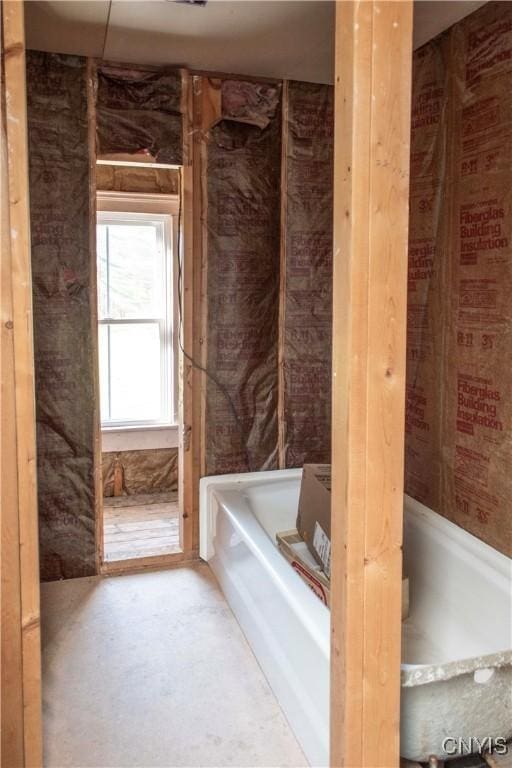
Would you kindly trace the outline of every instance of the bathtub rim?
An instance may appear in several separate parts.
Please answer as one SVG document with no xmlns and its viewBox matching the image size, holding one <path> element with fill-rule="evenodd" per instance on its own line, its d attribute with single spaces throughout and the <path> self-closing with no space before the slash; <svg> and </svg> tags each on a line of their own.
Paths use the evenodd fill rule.
<svg viewBox="0 0 512 768">
<path fill-rule="evenodd" d="M 302 625 L 326 659 L 330 658 L 330 619 L 329 610 L 300 578 L 278 550 L 255 516 L 246 498 L 234 487 L 216 491 L 217 500 L 232 525 L 243 539 L 245 544 L 260 564 L 270 575 L 274 584 Z"/>
<path fill-rule="evenodd" d="M 199 554 L 202 559 L 208 561 L 214 554 L 211 544 L 211 506 L 208 499 L 217 486 L 227 486 L 234 490 L 243 485 L 264 485 L 281 480 L 300 478 L 302 474 L 302 468 L 282 470 L 266 470 L 258 472 L 224 474 L 226 475 L 205 476 L 200 479 L 200 529 Z"/>
</svg>

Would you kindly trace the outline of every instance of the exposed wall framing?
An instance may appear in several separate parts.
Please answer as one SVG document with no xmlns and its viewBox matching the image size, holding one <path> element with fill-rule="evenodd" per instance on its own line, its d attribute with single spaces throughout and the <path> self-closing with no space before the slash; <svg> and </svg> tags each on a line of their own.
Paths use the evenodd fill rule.
<svg viewBox="0 0 512 768">
<path fill-rule="evenodd" d="M 389 768 L 399 764 L 403 470 L 406 330 L 408 193 L 412 46 L 412 2 L 338 2 L 336 17 L 334 206 L 332 500 L 331 657 L 331 766 Z"/>
<path fill-rule="evenodd" d="M 489 2 L 415 53 L 414 68 L 409 271 L 406 469 L 405 491 L 507 555 L 512 555 L 512 519 L 510 513 L 512 446 L 510 427 L 512 416 L 512 313 L 510 305 L 512 228 L 512 3 Z"/>
<path fill-rule="evenodd" d="M 1 554 L 2 568 L 1 591 L 1 763 L 6 766 L 38 768 L 42 762 L 41 684 L 39 588 L 35 417 L 29 207 L 24 24 L 23 3 L 5 0 L 1 7 L 2 41 L 1 139 L 0 144 L 2 215 L 1 240 L 1 354 L 2 380 L 1 403 Z"/>
<path fill-rule="evenodd" d="M 51 83 L 80 72 L 77 83 L 68 82 L 63 94 L 73 106 L 65 112 L 69 136 L 87 118 L 89 177 L 80 180 L 69 162 L 61 175 L 47 173 L 48 190 L 34 178 L 34 231 L 40 221 L 41 238 L 35 241 L 33 259 L 47 271 L 53 257 L 57 284 L 59 269 L 79 274 L 78 264 L 63 264 L 62 239 L 49 234 L 50 227 L 65 227 L 71 213 L 69 197 L 58 210 L 59 184 L 67 173 L 66 188 L 89 189 L 89 305 L 94 341 L 96 320 L 94 211 L 96 130 L 99 156 L 123 158 L 125 163 L 183 163 L 182 178 L 182 328 L 181 459 L 182 536 L 185 551 L 196 550 L 198 542 L 198 482 L 201 474 L 301 464 L 303 460 L 329 460 L 329 326 L 328 250 L 331 189 L 328 181 L 331 155 L 332 88 L 290 82 L 291 110 L 287 102 L 286 142 L 289 152 L 281 162 L 281 83 L 245 78 L 193 76 L 193 89 L 186 71 L 144 68 L 31 52 L 29 58 L 32 68 L 48 68 L 41 79 L 28 69 L 34 84 L 30 93 L 31 163 L 34 173 L 40 159 L 52 152 L 52 142 L 42 130 L 43 118 L 56 125 L 60 111 L 52 109 Z M 72 401 L 91 430 L 68 463 L 79 459 L 91 482 L 81 484 L 82 511 L 66 515 L 72 496 L 61 471 L 46 473 L 42 488 L 43 577 L 78 576 L 93 572 L 101 559 L 101 515 L 97 509 L 100 484 L 99 415 L 82 406 L 96 398 L 83 398 L 75 390 Z M 47 361 L 60 354 L 62 322 L 52 323 L 39 335 L 39 326 L 49 323 L 55 296 L 44 279 L 35 281 L 36 310 L 36 341 L 45 339 L 44 360 L 36 355 L 36 375 L 47 384 L 48 401 L 53 373 Z M 38 385 L 42 463 L 57 450 L 48 451 L 47 425 L 61 417 L 58 434 L 70 441 L 70 413 L 57 401 L 44 403 L 44 388 Z M 295 296 L 283 294 L 283 318 L 279 343 L 280 176 L 286 187 L 287 204 L 283 232 L 283 275 Z M 293 343 L 297 294 L 311 298 L 303 325 L 314 326 L 318 345 Z M 298 246 L 294 228 L 309 212 L 317 223 L 315 233 L 303 247 L 303 259 L 310 262 L 300 278 L 294 269 Z M 126 169 L 100 166 L 99 177 L 112 189 L 126 185 Z M 73 384 L 97 390 L 97 344 L 90 343 L 93 365 L 85 377 L 72 376 Z M 294 105 L 305 102 L 316 116 L 313 133 L 306 135 Z M 292 382 L 310 374 L 312 394 L 306 408 Z M 60 517 L 76 552 L 59 552 L 58 535 Z M 74 295 L 64 279 L 61 304 L 67 290 L 76 325 L 80 289 Z M 146 167 L 146 183 L 162 180 L 162 169 Z M 82 150 L 85 169 L 86 144 L 76 137 L 72 150 L 76 161 Z M 282 449 L 278 457 L 277 411 L 281 414 Z M 46 487 L 52 477 L 59 478 L 59 489 Z M 91 564 L 95 528 L 96 566 Z M 280 367 L 283 394 L 278 405 Z M 318 420 L 316 435 L 312 435 L 312 420 Z M 72 286 L 87 287 L 79 277 Z M 59 453 L 58 468 L 66 464 Z M 305 163 L 309 172 L 299 175 Z M 45 248 L 49 258 L 39 258 Z M 56 414 L 45 413 L 55 405 Z M 52 546 L 45 543 L 45 529 Z M 81 356 L 88 355 L 86 342 Z"/>
<path fill-rule="evenodd" d="M 28 55 L 28 94 L 32 214 L 37 396 L 41 566 L 42 579 L 83 576 L 97 572 L 102 560 L 101 498 L 102 494 L 98 384 L 95 229 L 96 193 L 96 128 L 101 152 L 141 153 L 139 159 L 178 164 L 189 156 L 181 147 L 188 74 L 180 70 L 135 69 L 126 66 L 100 65 L 82 58 L 31 51 Z M 179 187 L 179 172 L 146 168 L 145 173 L 168 184 Z M 115 189 L 121 174 L 114 171 L 111 186 Z M 112 131 L 112 121 L 123 130 Z"/>
<path fill-rule="evenodd" d="M 305 461 L 330 461 L 330 430 L 332 183 L 333 87 L 291 82 L 282 84 L 282 117 L 276 113 L 276 100 L 281 84 L 242 79 L 195 77 L 195 130 L 200 148 L 197 153 L 201 167 L 201 267 L 206 280 L 200 295 L 206 314 L 202 338 L 203 365 L 207 367 L 202 425 L 206 437 L 202 474 L 212 474 L 284 466 L 300 466 Z M 264 153 L 282 141 L 281 159 Z M 256 236 L 258 218 L 267 227 L 265 239 Z M 280 240 L 275 225 L 276 205 L 280 207 Z M 301 109 L 308 114 L 308 125 L 300 119 Z M 299 390 L 309 385 L 306 398 Z M 275 267 L 280 259 L 280 275 Z"/>
<path fill-rule="evenodd" d="M 280 158 L 281 128 L 280 98 L 281 86 L 226 79 L 220 81 L 221 119 L 208 131 L 206 149 L 207 243 L 207 363 L 208 367 L 205 436 L 206 474 L 277 468 L 277 337 L 278 331 Z"/>
<path fill-rule="evenodd" d="M 184 240 L 182 251 L 182 304 L 183 308 L 182 345 L 180 360 L 180 381 L 182 389 L 180 395 L 180 444 L 179 495 L 182 506 L 183 532 L 182 537 L 183 549 L 197 551 L 199 544 L 199 479 L 205 472 L 206 348 L 206 277 L 207 261 L 205 165 L 206 161 L 205 135 L 208 129 L 220 118 L 220 90 L 208 80 L 201 77 L 193 77 L 188 80 L 184 152 L 189 164 L 185 164 L 182 170 L 183 232 Z"/>
</svg>

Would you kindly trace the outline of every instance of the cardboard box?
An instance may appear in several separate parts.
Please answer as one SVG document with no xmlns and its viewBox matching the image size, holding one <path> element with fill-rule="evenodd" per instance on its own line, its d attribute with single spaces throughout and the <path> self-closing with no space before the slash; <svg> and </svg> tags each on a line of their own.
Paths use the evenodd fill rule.
<svg viewBox="0 0 512 768">
<path fill-rule="evenodd" d="M 324 604 L 328 607 L 330 606 L 330 581 L 314 557 L 296 529 L 277 533 L 276 537 L 279 550 L 298 574 Z M 406 620 L 409 614 L 409 579 L 405 576 L 402 581 L 402 608 L 401 619 Z"/>
<path fill-rule="evenodd" d="M 322 568 L 329 579 L 330 573 L 331 504 L 331 465 L 325 464 L 304 464 L 297 519 L 297 530 L 301 537 L 306 543 L 310 551 Z"/>
<path fill-rule="evenodd" d="M 282 554 L 298 574 L 317 596 L 326 606 L 330 606 L 330 584 L 329 580 L 317 562 L 312 556 L 307 546 L 296 529 L 282 532 L 276 535 L 278 547 Z"/>
</svg>

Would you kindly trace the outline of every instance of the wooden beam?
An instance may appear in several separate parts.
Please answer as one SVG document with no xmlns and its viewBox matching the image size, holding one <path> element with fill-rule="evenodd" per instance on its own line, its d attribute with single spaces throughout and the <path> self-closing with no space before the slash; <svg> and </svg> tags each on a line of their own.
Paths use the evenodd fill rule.
<svg viewBox="0 0 512 768">
<path fill-rule="evenodd" d="M 194 77 L 194 125 L 195 149 L 194 162 L 194 219 L 195 223 L 194 246 L 195 281 L 194 292 L 196 323 L 194 330 L 195 355 L 203 369 L 202 373 L 197 372 L 196 390 L 198 394 L 197 409 L 197 417 L 199 421 L 197 447 L 198 479 L 207 474 L 206 456 L 207 389 L 208 385 L 206 370 L 208 362 L 208 304 L 207 300 L 208 282 L 208 201 L 207 176 L 209 132 L 222 118 L 222 79 L 209 77 Z M 194 538 L 195 546 L 199 546 L 199 530 Z"/>
<path fill-rule="evenodd" d="M 188 142 L 187 151 L 183 154 L 189 159 L 189 165 L 184 165 L 182 173 L 182 218 L 183 222 L 182 277 L 182 340 L 183 348 L 180 352 L 181 391 L 180 398 L 180 469 L 179 473 L 181 514 L 182 523 L 181 538 L 184 553 L 196 551 L 199 545 L 199 480 L 205 469 L 204 446 L 205 442 L 206 340 L 206 304 L 205 300 L 206 282 L 206 181 L 205 177 L 206 157 L 206 133 L 221 117 L 221 90 L 219 81 L 200 77 L 193 77 L 188 80 L 187 123 L 185 135 Z"/>
<path fill-rule="evenodd" d="M 192 164 L 194 156 L 193 103 L 191 79 L 186 79 L 186 119 L 184 125 L 184 157 L 189 161 L 183 165 L 181 180 L 180 255 L 182 268 L 180 284 L 181 300 L 181 317 L 179 363 L 179 424 L 180 428 L 179 443 L 179 473 L 178 471 L 180 526 L 180 544 L 184 552 L 189 552 L 193 545 L 194 516 L 196 512 L 195 496 L 199 494 L 196 485 L 196 468 L 194 459 L 195 433 L 194 401 L 195 397 L 194 385 L 195 377 L 192 362 L 186 355 L 192 356 L 193 345 L 194 301 L 193 283 L 194 273 L 194 181 Z"/>
<path fill-rule="evenodd" d="M 401 561 L 403 486 L 409 146 L 412 51 L 412 2 L 337 2 L 336 17 L 334 245 L 333 425 L 331 667 L 331 766 L 371 768 L 399 766 L 400 665 L 401 637 Z"/>
<path fill-rule="evenodd" d="M 1 368 L 2 373 L 1 392 L 1 466 L 0 489 L 1 529 L 1 716 L 1 763 L 5 765 L 22 766 L 24 761 L 23 726 L 23 672 L 21 632 L 21 597 L 17 468 L 16 453 L 16 414 L 12 292 L 11 275 L 12 271 L 10 237 L 9 206 L 5 204 L 1 206 L 1 270 L 0 274 Z M 2 91 L 1 110 L 1 197 L 3 201 L 9 199 L 5 110 L 5 95 Z"/>
<path fill-rule="evenodd" d="M 153 570 L 167 569 L 200 562 L 197 550 L 190 550 L 186 552 L 176 552 L 165 555 L 133 558 L 120 561 L 104 561 L 101 568 L 101 575 L 106 576 L 114 576 Z"/>
<path fill-rule="evenodd" d="M 89 291 L 91 330 L 91 348 L 93 359 L 93 420 L 94 424 L 93 447 L 95 534 L 96 572 L 99 573 L 104 559 L 104 541 L 102 457 L 99 360 L 98 323 L 98 285 L 96 239 L 97 217 L 96 160 L 96 111 L 97 71 L 96 62 L 88 57 L 86 72 L 87 106 L 89 164 L 89 262 L 90 282 Z"/>
<path fill-rule="evenodd" d="M 17 500 L 18 535 L 9 544 L 18 549 L 19 563 L 19 590 L 21 634 L 23 720 L 23 766 L 40 766 L 42 762 L 40 625 L 39 602 L 39 577 L 34 382 L 34 363 L 32 325 L 32 301 L 28 169 L 24 21 L 23 3 L 18 0 L 7 0 L 2 3 L 2 26 L 5 81 L 6 129 L 10 240 L 10 293 L 12 304 L 12 363 L 15 417 L 15 443 L 12 447 L 16 458 L 16 486 L 9 499 L 10 504 Z M 17 765 L 3 755 L 6 764 Z M 3 700 L 3 705 L 8 707 L 11 702 Z"/>
<path fill-rule="evenodd" d="M 288 88 L 288 81 L 284 80 L 282 90 L 281 167 L 281 194 L 280 239 L 280 259 L 278 341 L 278 398 L 277 411 L 278 433 L 278 469 L 286 469 L 286 447 L 287 435 L 286 431 L 285 402 L 284 350 L 285 340 L 286 300 L 286 266 L 287 262 L 286 241 L 287 207 L 287 187 L 288 123 L 288 109 L 289 105 Z"/>
</svg>

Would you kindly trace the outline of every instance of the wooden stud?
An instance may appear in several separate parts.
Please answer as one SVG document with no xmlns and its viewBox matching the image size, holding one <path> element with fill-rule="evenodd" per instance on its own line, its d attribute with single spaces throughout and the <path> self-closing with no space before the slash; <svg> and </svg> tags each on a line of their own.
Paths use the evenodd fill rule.
<svg viewBox="0 0 512 768">
<path fill-rule="evenodd" d="M 183 166 L 181 184 L 181 233 L 182 237 L 180 257 L 182 261 L 181 290 L 181 345 L 179 359 L 180 383 L 179 406 L 179 466 L 178 481 L 179 485 L 180 543 L 183 550 L 188 553 L 193 548 L 193 530 L 197 504 L 195 500 L 198 495 L 198 481 L 194 457 L 195 441 L 197 432 L 194 409 L 195 391 L 195 375 L 192 363 L 188 356 L 193 357 L 194 295 L 193 287 L 194 273 L 194 217 L 193 170 L 194 142 L 191 79 L 187 80 L 186 118 L 184 132 L 185 156 L 189 162 Z"/>
<path fill-rule="evenodd" d="M 286 229 L 287 207 L 287 164 L 288 142 L 288 81 L 284 81 L 282 91 L 282 132 L 281 155 L 281 199 L 280 232 L 280 268 L 279 291 L 278 350 L 278 405 L 277 409 L 278 429 L 278 466 L 280 470 L 286 468 L 286 440 L 285 395 L 284 355 L 286 307 Z"/>
<path fill-rule="evenodd" d="M 193 450 L 193 400 L 194 396 L 193 383 L 194 378 L 192 365 L 180 348 L 180 386 L 179 409 L 180 413 L 179 456 L 179 470 L 178 474 L 180 522 L 180 544 L 184 550 L 190 550 L 192 546 L 192 528 L 194 509 L 194 473 Z M 182 343 L 186 353 L 191 349 L 191 340 L 193 317 L 191 312 L 192 288 L 191 284 L 192 240 L 191 236 L 192 224 L 191 183 L 192 169 L 188 166 L 184 166 L 182 184 L 183 215 L 182 280 L 181 294 L 182 298 Z"/>
<path fill-rule="evenodd" d="M 1 762 L 5 765 L 21 766 L 24 762 L 23 725 L 23 669 L 21 631 L 21 597 L 17 468 L 16 453 L 16 408 L 13 329 L 13 319 L 9 206 L 1 205 L 1 268 L 0 277 L 1 299 L 1 363 L 2 379 L 1 402 L 1 475 L 0 479 L 1 533 L 1 687 L 3 705 L 1 709 Z M 1 114 L 1 200 L 9 199 L 4 95 L 2 91 Z"/>
<path fill-rule="evenodd" d="M 137 153 L 106 153 L 97 156 L 97 164 L 104 165 L 124 167 L 136 167 L 173 170 L 178 170 L 182 167 L 173 163 L 159 163 L 152 155 Z"/>
<path fill-rule="evenodd" d="M 113 496 L 118 497 L 123 496 L 124 474 L 123 467 L 119 456 L 116 456 L 113 463 Z M 104 525 L 102 521 L 102 540 L 104 537 Z M 101 562 L 103 562 L 103 556 Z"/>
<path fill-rule="evenodd" d="M 208 311 L 207 292 L 208 270 L 208 200 L 207 177 L 208 149 L 208 134 L 212 127 L 222 118 L 222 83 L 220 79 L 203 77 L 195 79 L 195 120 L 198 127 L 195 164 L 196 193 L 195 206 L 198 211 L 195 259 L 197 265 L 197 277 L 195 287 L 196 302 L 200 309 L 195 330 L 195 337 L 197 341 L 196 354 L 199 358 L 202 368 L 206 369 L 208 365 Z M 208 377 L 203 373 L 199 380 L 200 399 L 197 405 L 200 422 L 199 469 L 201 477 L 207 474 L 206 455 L 207 393 Z M 199 532 L 197 532 L 197 543 L 199 543 Z"/>
<path fill-rule="evenodd" d="M 281 84 L 282 80 L 278 78 L 259 76 L 222 72 L 215 70 L 192 69 L 188 71 L 191 76 L 201 77 L 209 79 L 215 79 L 219 81 L 224 80 L 230 80 L 257 83 Z"/>
<path fill-rule="evenodd" d="M 21 634 L 23 710 L 23 766 L 40 766 L 42 762 L 40 624 L 39 593 L 39 577 L 34 380 L 34 361 L 32 327 L 32 298 L 28 172 L 27 116 L 23 3 L 18 0 L 5 0 L 2 4 L 2 26 L 4 50 L 6 121 L 6 133 L 8 158 L 10 238 L 13 357 L 17 480 L 19 575 Z M 10 499 L 11 504 L 15 497 L 13 492 Z M 16 546 L 17 542 L 13 540 L 10 545 Z"/>
<path fill-rule="evenodd" d="M 191 149 L 190 130 L 189 107 L 189 96 L 191 84 L 191 77 L 188 70 L 180 69 L 181 81 L 181 93 L 180 108 L 182 116 L 182 166 L 185 167 L 191 165 Z"/>
<path fill-rule="evenodd" d="M 104 555 L 103 528 L 104 530 L 103 513 L 102 443 L 101 437 L 99 358 L 98 321 L 97 261 L 96 244 L 96 219 L 97 203 L 96 180 L 96 112 L 97 68 L 96 61 L 88 58 L 86 72 L 88 137 L 89 163 L 89 268 L 90 277 L 89 298 L 91 313 L 91 339 L 93 374 L 93 421 L 94 425 L 93 448 L 93 455 L 95 529 L 96 572 L 99 574 Z"/>
<path fill-rule="evenodd" d="M 103 562 L 101 569 L 101 575 L 119 575 L 143 571 L 161 569 L 166 569 L 186 564 L 194 563 L 199 561 L 198 555 L 198 551 L 193 549 L 186 552 L 175 552 L 170 554 L 128 559 L 120 561 Z"/>
<path fill-rule="evenodd" d="M 412 2 L 338 2 L 336 18 L 336 78 L 335 121 L 333 390 L 331 648 L 331 766 L 375 767 L 399 766 L 399 738 L 401 619 L 401 548 L 402 536 L 408 199 L 408 186 L 412 49 Z"/>
<path fill-rule="evenodd" d="M 207 263 L 206 244 L 206 183 L 205 176 L 207 131 L 220 119 L 221 101 L 220 82 L 200 77 L 192 77 L 189 83 L 188 100 L 188 115 L 186 135 L 188 142 L 187 156 L 191 163 L 183 168 L 182 192 L 183 208 L 183 274 L 182 285 L 183 317 L 182 340 L 185 354 L 181 353 L 180 436 L 180 470 L 179 475 L 182 528 L 181 539 L 184 552 L 196 551 L 199 544 L 199 479 L 205 472 L 206 382 L 205 368 L 206 364 L 206 267 Z"/>
<path fill-rule="evenodd" d="M 221 120 L 222 112 L 222 83 L 220 79 L 209 76 L 201 78 L 200 96 L 201 100 L 200 127 L 204 140 L 208 131 Z"/>
<path fill-rule="evenodd" d="M 194 77 L 194 94 L 193 98 L 194 118 L 194 138 L 195 142 L 193 163 L 194 173 L 194 221 L 195 225 L 194 236 L 194 262 L 196 266 L 194 289 L 194 295 L 198 309 L 197 320 L 194 327 L 196 354 L 202 367 L 206 370 L 208 363 L 208 314 L 207 291 L 208 263 L 208 238 L 207 227 L 208 205 L 206 169 L 207 165 L 207 138 L 204 131 L 205 121 L 203 114 L 204 102 L 208 101 L 204 93 L 208 88 L 209 80 L 205 77 Z M 206 456 L 207 387 L 208 381 L 205 373 L 196 379 L 199 390 L 199 398 L 196 402 L 196 416 L 199 420 L 200 441 L 196 458 L 198 462 L 199 476 L 207 475 Z M 196 538 L 199 545 L 199 527 Z"/>
</svg>

